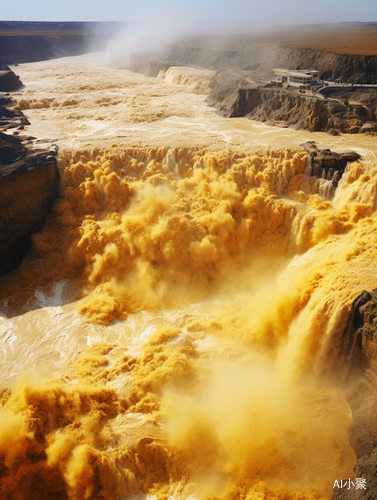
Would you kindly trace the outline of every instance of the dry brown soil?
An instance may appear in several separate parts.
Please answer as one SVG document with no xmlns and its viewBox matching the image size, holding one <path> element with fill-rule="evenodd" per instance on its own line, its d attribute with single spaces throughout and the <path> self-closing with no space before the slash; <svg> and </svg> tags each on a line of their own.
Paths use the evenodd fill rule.
<svg viewBox="0 0 377 500">
<path fill-rule="evenodd" d="M 219 43 L 226 50 L 239 50 L 248 45 L 252 46 L 265 45 L 281 45 L 289 47 L 310 48 L 324 50 L 328 52 L 343 54 L 364 55 L 377 55 L 377 26 L 338 27 L 325 25 L 322 27 L 298 27 L 283 31 L 276 31 L 255 35 L 250 34 L 230 36 L 226 38 L 222 37 Z M 192 45 L 205 45 L 208 40 L 207 36 L 188 40 Z"/>
</svg>

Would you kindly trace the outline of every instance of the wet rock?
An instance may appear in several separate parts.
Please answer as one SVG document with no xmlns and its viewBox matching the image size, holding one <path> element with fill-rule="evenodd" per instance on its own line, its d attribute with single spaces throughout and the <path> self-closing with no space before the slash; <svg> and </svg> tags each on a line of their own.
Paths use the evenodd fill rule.
<svg viewBox="0 0 377 500">
<path fill-rule="evenodd" d="M 308 177 L 312 177 L 313 176 L 331 181 L 331 186 L 328 186 L 326 198 L 330 199 L 334 195 L 335 191 L 348 163 L 359 160 L 360 158 L 359 154 L 355 152 L 351 152 L 337 153 L 327 149 L 322 150 L 317 147 L 314 141 L 310 141 L 301 145 L 307 153 L 307 159 L 305 172 Z"/>
<path fill-rule="evenodd" d="M 0 65 L 0 92 L 8 92 L 13 91 L 21 87 L 22 83 L 18 76 L 6 65 Z"/>
<path fill-rule="evenodd" d="M 370 292 L 364 291 L 355 299 L 352 307 L 347 326 L 343 334 L 342 341 L 342 359 L 346 356 L 347 364 L 354 369 L 358 368 L 371 369 L 377 374 L 377 288 Z"/>
<path fill-rule="evenodd" d="M 6 94 L 0 94 L 0 130 L 4 131 L 13 128 L 23 127 L 26 125 L 30 124 L 26 116 L 24 116 L 21 110 L 8 109 L 8 106 L 12 106 L 12 102 L 10 97 Z"/>
<path fill-rule="evenodd" d="M 350 127 L 348 132 L 352 134 L 356 134 L 359 133 L 360 129 L 360 127 L 356 126 L 352 126 L 354 127 Z"/>
<path fill-rule="evenodd" d="M 333 128 L 329 128 L 331 129 L 327 130 L 327 132 L 329 135 L 336 136 L 340 135 L 339 131 Z"/>
<path fill-rule="evenodd" d="M 377 122 L 366 122 L 361 128 L 361 132 L 364 133 L 372 133 L 377 132 Z"/>
<path fill-rule="evenodd" d="M 348 485 L 341 488 L 334 487 L 333 500 L 377 500 L 377 477 L 376 473 L 377 453 L 376 449 L 372 454 L 366 455 L 360 459 L 354 469 L 355 473 L 355 478 L 350 480 L 355 484 L 356 482 L 356 478 L 360 478 L 365 479 L 365 489 L 351 485 L 348 490 Z M 343 478 L 344 483 L 350 478 Z"/>
</svg>

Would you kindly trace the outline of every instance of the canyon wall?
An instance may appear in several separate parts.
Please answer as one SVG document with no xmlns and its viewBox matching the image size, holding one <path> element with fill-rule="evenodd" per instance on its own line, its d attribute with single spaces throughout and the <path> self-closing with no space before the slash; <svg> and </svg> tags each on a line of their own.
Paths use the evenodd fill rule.
<svg viewBox="0 0 377 500">
<path fill-rule="evenodd" d="M 273 124 L 287 126 L 297 129 L 316 131 L 324 131 L 332 133 L 354 133 L 377 130 L 377 123 L 373 123 L 376 117 L 374 108 L 370 109 L 360 104 L 351 104 L 346 100 L 327 99 L 307 94 L 302 94 L 277 88 L 268 88 L 252 84 L 247 84 L 243 88 L 242 80 L 230 87 L 225 87 L 216 80 L 221 75 L 217 74 L 211 85 L 212 89 L 207 99 L 208 104 L 215 107 L 220 114 L 227 117 L 239 117 L 246 116 L 252 119 Z"/>
<path fill-rule="evenodd" d="M 22 86 L 22 82 L 19 78 L 8 66 L 0 64 L 0 92 L 9 92 L 17 89 Z"/>
<path fill-rule="evenodd" d="M 18 35 L 20 36 L 0 36 L 0 62 L 6 64 L 12 64 L 38 61 L 73 55 L 79 55 L 84 53 L 88 42 L 87 38 L 81 35 L 49 35 L 27 36 Z"/>
<path fill-rule="evenodd" d="M 124 29 L 124 23 L 110 22 L 97 23 L 93 22 L 88 23 L 78 22 L 38 22 L 0 21 L 0 64 L 13 64 L 39 61 L 69 56 L 73 56 L 95 51 L 105 50 L 108 43 L 120 30 Z"/>
<path fill-rule="evenodd" d="M 53 203 L 58 194 L 59 186 L 59 178 L 56 163 L 56 149 L 48 150 L 33 149 L 30 142 L 25 145 L 19 137 L 0 133 L 0 276 L 8 273 L 17 267 L 30 248 L 31 242 L 31 235 L 41 229 L 47 216 L 51 211 Z"/>
<path fill-rule="evenodd" d="M 365 488 L 334 488 L 334 495 L 333 500 L 372 500 L 376 499 L 377 485 L 376 467 L 377 461 L 377 391 L 376 387 L 377 363 L 377 288 L 369 292 L 364 289 L 354 301 L 342 339 L 341 355 L 339 357 L 339 365 L 350 380 L 354 381 L 346 392 L 346 398 L 352 412 L 352 422 L 348 429 L 349 440 L 358 460 L 354 468 L 356 478 L 365 478 Z"/>
<path fill-rule="evenodd" d="M 205 46 L 190 46 L 188 43 L 174 46 L 161 57 L 146 56 L 134 58 L 130 66 L 133 71 L 156 77 L 160 71 L 166 72 L 170 66 L 193 66 L 217 71 L 210 84 L 211 91 L 206 102 L 211 106 L 215 107 L 220 114 L 226 117 L 239 117 L 244 116 L 273 125 L 287 126 L 298 129 L 314 131 L 325 131 L 333 134 L 346 133 L 377 133 L 377 93 L 374 87 L 365 88 L 359 84 L 377 84 L 377 56 L 350 55 L 330 53 L 322 50 L 275 46 L 254 46 L 246 44 L 238 50 L 218 50 Z M 316 95 L 274 87 L 270 81 L 275 76 L 272 70 L 277 67 L 294 68 L 310 68 L 318 70 L 322 79 L 338 80 L 351 84 L 358 84 L 354 87 L 323 87 Z"/>
<path fill-rule="evenodd" d="M 272 78 L 274 74 L 271 69 L 279 67 L 296 68 L 296 67 L 317 69 L 323 79 L 339 80 L 343 82 L 373 84 L 377 83 L 377 56 L 368 56 L 330 53 L 323 50 L 306 48 L 284 47 L 277 45 L 260 44 L 258 45 L 245 42 L 238 50 L 228 50 L 212 48 L 207 46 L 197 46 L 187 43 L 176 44 L 161 57 L 157 59 L 150 56 L 139 57 L 135 58 L 131 65 L 133 70 L 152 76 L 157 76 L 160 69 L 176 65 L 192 65 L 210 69 L 219 70 L 227 69 L 231 71 L 245 72 L 254 77 Z"/>
</svg>

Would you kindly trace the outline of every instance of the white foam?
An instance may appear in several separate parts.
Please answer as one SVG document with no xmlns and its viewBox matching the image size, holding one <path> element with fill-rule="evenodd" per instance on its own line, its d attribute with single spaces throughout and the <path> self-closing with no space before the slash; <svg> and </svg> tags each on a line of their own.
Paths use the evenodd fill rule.
<svg viewBox="0 0 377 500">
<path fill-rule="evenodd" d="M 157 331 L 157 329 L 155 326 L 151 325 L 147 327 L 146 327 L 144 331 L 140 334 L 140 338 L 142 341 L 146 341 L 148 337 Z"/>
</svg>

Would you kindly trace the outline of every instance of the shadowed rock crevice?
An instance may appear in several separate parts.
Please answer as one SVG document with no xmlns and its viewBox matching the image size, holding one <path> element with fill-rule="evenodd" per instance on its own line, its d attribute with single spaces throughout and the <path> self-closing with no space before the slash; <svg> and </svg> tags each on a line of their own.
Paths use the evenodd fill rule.
<svg viewBox="0 0 377 500">
<path fill-rule="evenodd" d="M 0 64 L 11 64 L 33 62 L 69 56 L 79 55 L 89 52 L 104 50 L 114 35 L 124 29 L 125 24 L 121 22 L 34 22 L 12 21 L 0 21 Z"/>
<path fill-rule="evenodd" d="M 8 66 L 0 64 L 0 92 L 8 92 L 13 91 L 21 87 L 22 83 L 18 76 L 11 70 Z"/>
<path fill-rule="evenodd" d="M 0 133 L 0 276 L 8 273 L 16 268 L 30 249 L 31 241 L 31 235 L 41 229 L 47 216 L 51 211 L 54 202 L 58 195 L 59 189 L 59 177 L 56 162 L 57 148 L 53 146 L 41 148 L 35 145 L 32 138 L 16 136 L 5 133 Z M 22 117 L 22 113 L 7 118 L 13 128 Z"/>
<path fill-rule="evenodd" d="M 377 496 L 377 355 L 377 288 L 370 292 L 363 290 L 353 303 L 349 319 L 342 338 L 342 343 L 337 367 L 352 381 L 345 393 L 347 401 L 352 411 L 352 422 L 348 429 L 349 441 L 357 457 L 357 461 L 354 469 L 356 478 L 366 478 L 366 489 L 346 488 L 334 488 L 333 500 L 375 500 Z"/>
<path fill-rule="evenodd" d="M 331 151 L 330 149 L 324 149 L 322 150 L 317 147 L 314 141 L 310 141 L 301 145 L 307 153 L 307 158 L 305 172 L 306 177 L 314 177 L 328 181 L 323 187 L 321 195 L 328 199 L 334 198 L 335 192 L 349 162 L 353 162 L 360 159 L 360 155 L 353 151 L 339 153 Z"/>
</svg>

